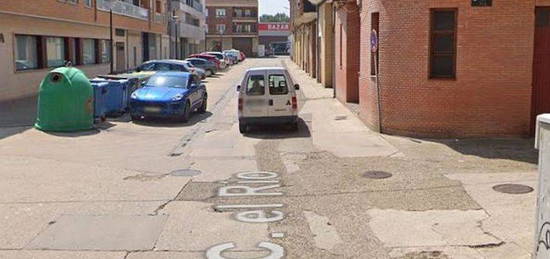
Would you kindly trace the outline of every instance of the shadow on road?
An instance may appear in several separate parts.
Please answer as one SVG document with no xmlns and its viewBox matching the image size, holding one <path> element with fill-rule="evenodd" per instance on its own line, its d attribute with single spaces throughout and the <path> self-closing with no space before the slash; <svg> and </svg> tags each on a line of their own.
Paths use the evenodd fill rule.
<svg viewBox="0 0 550 259">
<path fill-rule="evenodd" d="M 250 126 L 248 133 L 244 134 L 244 136 L 252 138 L 261 139 L 278 139 L 301 138 L 307 138 L 311 137 L 311 133 L 308 125 L 303 119 L 299 118 L 298 121 L 298 131 L 293 130 L 287 125 L 254 125 Z"/>
<path fill-rule="evenodd" d="M 498 139 L 492 138 L 483 139 L 479 138 L 479 139 L 444 140 L 425 140 L 443 144 L 456 151 L 462 154 L 480 157 L 490 159 L 502 159 L 511 160 L 536 164 L 538 163 L 538 153 L 534 148 L 534 139 L 518 138 L 502 138 Z"/>
<path fill-rule="evenodd" d="M 179 127 L 187 127 L 192 126 L 203 121 L 207 119 L 213 115 L 212 113 L 207 111 L 203 114 L 197 113 L 193 113 L 191 117 L 188 122 L 182 122 L 172 119 L 150 118 L 146 118 L 142 120 L 134 121 L 132 122 L 138 125 L 152 127 L 176 128 Z M 128 121 L 130 121 L 129 116 L 125 116 Z"/>
<path fill-rule="evenodd" d="M 18 134 L 32 128 L 35 122 L 36 118 L 37 96 L 29 97 L 6 101 L 0 102 L 0 139 L 6 138 L 10 136 Z"/>
</svg>

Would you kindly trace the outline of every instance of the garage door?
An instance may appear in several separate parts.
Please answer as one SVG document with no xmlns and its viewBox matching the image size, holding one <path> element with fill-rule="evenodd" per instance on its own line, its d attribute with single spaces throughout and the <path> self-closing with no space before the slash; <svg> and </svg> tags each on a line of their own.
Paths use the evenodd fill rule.
<svg viewBox="0 0 550 259">
<path fill-rule="evenodd" d="M 244 52 L 247 57 L 251 57 L 253 56 L 252 45 L 252 38 L 233 38 L 233 48 L 241 51 Z"/>
</svg>

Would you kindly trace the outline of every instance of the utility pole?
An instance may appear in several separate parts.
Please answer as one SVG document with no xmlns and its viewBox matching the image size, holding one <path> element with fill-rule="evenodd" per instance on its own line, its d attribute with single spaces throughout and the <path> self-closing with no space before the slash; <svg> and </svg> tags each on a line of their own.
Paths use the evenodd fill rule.
<svg viewBox="0 0 550 259">
<path fill-rule="evenodd" d="M 113 16 L 112 5 L 110 8 L 110 46 L 111 44 L 110 51 L 110 74 L 113 74 L 114 72 L 114 53 L 113 34 Z"/>
</svg>

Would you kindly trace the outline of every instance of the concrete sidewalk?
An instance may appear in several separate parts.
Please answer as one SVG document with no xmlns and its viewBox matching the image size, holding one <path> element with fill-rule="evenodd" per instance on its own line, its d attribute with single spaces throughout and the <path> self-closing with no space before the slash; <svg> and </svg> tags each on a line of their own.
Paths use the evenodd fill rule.
<svg viewBox="0 0 550 259">
<path fill-rule="evenodd" d="M 337 100 L 333 98 L 333 89 L 324 88 L 287 58 L 282 58 L 282 62 L 287 68 L 293 78 L 300 86 L 301 99 L 303 106 L 300 111 L 300 116 L 309 120 L 310 125 L 309 129 L 312 137 L 314 146 L 321 150 L 327 151 L 339 157 L 353 157 L 400 156 L 398 150 L 385 140 L 381 135 L 371 131 L 360 121 L 358 117 Z"/>
<path fill-rule="evenodd" d="M 327 185 L 338 186 L 339 192 L 347 189 L 360 190 L 369 190 L 369 196 L 362 201 L 368 206 L 366 219 L 368 226 L 365 233 L 370 233 L 388 253 L 384 258 L 530 258 L 533 247 L 536 190 L 522 194 L 509 194 L 496 191 L 493 187 L 503 184 L 517 184 L 527 188 L 536 188 L 537 182 L 536 164 L 538 155 L 533 148 L 532 141 L 527 139 L 490 139 L 448 140 L 415 139 L 404 137 L 382 135 L 372 132 L 346 107 L 332 97 L 332 89 L 325 89 L 288 59 L 282 60 L 302 88 L 306 103 L 300 114 L 306 117 L 309 113 L 313 118 L 312 137 L 316 149 L 328 151 L 341 159 L 344 167 L 339 168 L 326 163 L 315 166 L 316 170 L 311 172 L 313 178 L 307 178 L 307 173 L 301 172 L 300 178 L 305 182 L 317 178 Z M 393 176 L 389 179 L 370 181 L 363 185 L 352 184 L 323 173 L 325 169 L 329 171 L 335 171 L 360 183 L 360 178 L 354 176 L 355 172 L 371 170 L 390 172 Z M 330 221 L 338 221 L 336 216 L 328 217 Z M 376 160 L 364 158 L 379 156 Z M 303 170 L 306 165 L 300 164 L 299 168 Z M 354 169 L 348 172 L 349 166 Z"/>
</svg>

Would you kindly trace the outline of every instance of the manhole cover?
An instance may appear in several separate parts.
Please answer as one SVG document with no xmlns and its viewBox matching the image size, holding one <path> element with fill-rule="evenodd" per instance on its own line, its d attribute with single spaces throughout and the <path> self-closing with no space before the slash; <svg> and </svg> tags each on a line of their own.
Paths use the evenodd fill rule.
<svg viewBox="0 0 550 259">
<path fill-rule="evenodd" d="M 202 172 L 198 170 L 188 169 L 183 169 L 179 170 L 175 170 L 170 173 L 170 175 L 175 176 L 180 176 L 184 177 L 195 176 L 201 174 Z"/>
<path fill-rule="evenodd" d="M 392 177 L 392 174 L 387 172 L 381 171 L 368 171 L 363 174 L 363 177 L 374 179 L 383 179 Z"/>
<path fill-rule="evenodd" d="M 516 184 L 503 184 L 499 185 L 493 186 L 493 189 L 498 192 L 510 194 L 523 194 L 532 192 L 534 189 L 531 187 L 526 185 Z"/>
</svg>

